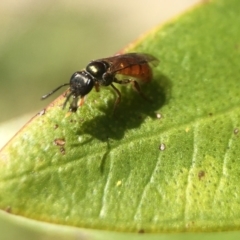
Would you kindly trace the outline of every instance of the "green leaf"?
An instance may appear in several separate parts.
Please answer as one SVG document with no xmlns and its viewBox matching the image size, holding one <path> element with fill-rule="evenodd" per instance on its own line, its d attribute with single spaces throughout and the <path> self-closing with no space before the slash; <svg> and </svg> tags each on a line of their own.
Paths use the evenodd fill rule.
<svg viewBox="0 0 240 240">
<path fill-rule="evenodd" d="M 240 157 L 239 138 L 240 116 L 239 78 L 240 74 L 240 33 L 239 29 L 240 19 L 239 10 L 240 4 L 238 0 L 218 0 L 204 4 L 160 28 L 154 30 L 125 51 L 149 53 L 160 59 L 160 64 L 154 68 L 154 78 L 151 84 L 142 85 L 142 91 L 152 99 L 151 103 L 144 100 L 130 88 L 121 87 L 122 102 L 116 111 L 116 117 L 111 116 L 115 96 L 111 89 L 102 87 L 100 93 L 91 92 L 82 108 L 78 110 L 76 114 L 66 115 L 67 110 L 62 110 L 63 95 L 25 126 L 0 153 L 0 208 L 14 214 L 43 221 L 77 227 L 115 231 L 149 233 L 240 230 L 240 203 L 238 179 L 240 175 L 239 164 Z"/>
</svg>

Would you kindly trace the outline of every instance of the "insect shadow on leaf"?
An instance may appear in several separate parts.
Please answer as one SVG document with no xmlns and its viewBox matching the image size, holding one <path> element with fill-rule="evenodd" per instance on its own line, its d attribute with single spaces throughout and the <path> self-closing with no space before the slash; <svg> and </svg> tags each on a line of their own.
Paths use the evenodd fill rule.
<svg viewBox="0 0 240 240">
<path fill-rule="evenodd" d="M 101 141 L 105 141 L 109 138 L 119 140 L 123 138 L 126 130 L 137 128 L 142 124 L 147 117 L 156 118 L 156 112 L 167 102 L 170 97 L 171 91 L 171 81 L 164 75 L 162 74 L 154 78 L 152 82 L 153 83 L 144 85 L 144 94 L 151 99 L 148 101 L 142 98 L 130 88 L 122 87 L 121 89 L 122 97 L 123 95 L 121 104 L 117 108 L 114 117 L 112 114 L 112 108 L 104 106 L 100 108 L 101 111 L 105 113 L 105 114 L 92 118 L 91 120 L 85 121 L 77 131 L 76 133 L 79 135 L 86 134 L 90 134 L 94 139 L 96 138 Z M 113 103 L 109 101 L 109 106 Z"/>
</svg>

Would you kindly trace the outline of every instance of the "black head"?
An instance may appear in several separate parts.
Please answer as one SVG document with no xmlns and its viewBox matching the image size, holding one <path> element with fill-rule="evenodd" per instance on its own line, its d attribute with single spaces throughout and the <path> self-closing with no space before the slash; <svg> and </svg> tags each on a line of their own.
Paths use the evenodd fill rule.
<svg viewBox="0 0 240 240">
<path fill-rule="evenodd" d="M 86 95 L 91 91 L 94 85 L 94 78 L 89 74 L 85 71 L 79 71 L 81 72 L 76 72 L 71 76 L 70 81 L 71 82 L 67 83 L 61 85 L 49 93 L 41 97 L 42 100 L 45 99 L 51 95 L 64 86 L 70 85 L 70 92 L 67 96 L 65 101 L 63 107 L 64 108 L 71 97 L 73 97 L 69 110 L 73 112 L 75 112 L 76 111 L 78 107 L 78 103 L 79 97 L 83 98 Z"/>
<path fill-rule="evenodd" d="M 89 93 L 92 89 L 94 85 L 94 80 L 92 76 L 85 71 L 79 71 L 81 72 L 76 72 L 71 76 L 69 86 L 70 84 L 70 92 L 67 97 L 63 106 L 63 109 L 69 100 L 72 95 L 73 99 L 70 105 L 69 110 L 69 111 L 74 112 L 76 112 L 79 106 L 78 107 L 78 103 L 79 97 L 82 98 Z"/>
<path fill-rule="evenodd" d="M 70 90 L 72 96 L 77 97 L 81 96 L 82 97 L 88 94 L 92 89 L 94 85 L 94 78 L 89 74 L 85 71 L 79 71 L 81 72 L 76 72 L 71 76 L 70 81 Z"/>
</svg>

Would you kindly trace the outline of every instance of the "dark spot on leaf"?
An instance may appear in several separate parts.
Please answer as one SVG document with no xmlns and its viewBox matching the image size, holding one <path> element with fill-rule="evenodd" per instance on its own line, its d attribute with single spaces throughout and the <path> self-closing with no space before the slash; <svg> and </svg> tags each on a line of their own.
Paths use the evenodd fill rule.
<svg viewBox="0 0 240 240">
<path fill-rule="evenodd" d="M 198 172 L 198 177 L 200 181 L 205 175 L 205 171 L 202 170 Z"/>
<path fill-rule="evenodd" d="M 212 116 L 213 114 L 214 113 L 209 113 L 209 116 Z"/>
<path fill-rule="evenodd" d="M 144 229 L 141 229 L 137 232 L 141 234 L 145 233 Z"/>
<path fill-rule="evenodd" d="M 236 136 L 239 132 L 239 129 L 237 128 L 234 129 L 234 133 Z"/>
<path fill-rule="evenodd" d="M 64 147 L 60 147 L 60 151 L 62 155 L 65 155 L 65 148 Z"/>
<path fill-rule="evenodd" d="M 11 213 L 12 210 L 10 206 L 7 206 L 5 209 L 5 210 L 7 213 Z"/>
<path fill-rule="evenodd" d="M 186 225 L 186 228 L 190 228 L 196 223 L 194 221 L 190 221 L 192 222 L 188 222 Z"/>
<path fill-rule="evenodd" d="M 54 142 L 55 145 L 60 146 L 64 146 L 65 145 L 65 141 L 66 140 L 62 139 L 58 138 L 60 139 L 55 139 Z"/>
<path fill-rule="evenodd" d="M 166 145 L 163 143 L 162 142 L 159 146 L 159 150 L 164 151 L 166 149 Z"/>
<path fill-rule="evenodd" d="M 55 123 L 54 129 L 57 129 L 59 126 L 56 124 Z"/>
</svg>

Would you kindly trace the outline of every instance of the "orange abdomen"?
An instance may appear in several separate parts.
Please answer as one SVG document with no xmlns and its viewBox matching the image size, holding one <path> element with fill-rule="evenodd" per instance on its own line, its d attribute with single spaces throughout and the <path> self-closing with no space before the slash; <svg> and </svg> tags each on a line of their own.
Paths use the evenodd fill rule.
<svg viewBox="0 0 240 240">
<path fill-rule="evenodd" d="M 144 63 L 142 64 L 134 65 L 126 68 L 119 71 L 118 70 L 118 74 L 127 75 L 127 76 L 131 76 L 140 80 L 144 82 L 150 82 L 152 78 L 152 70 L 148 63 Z"/>
</svg>

